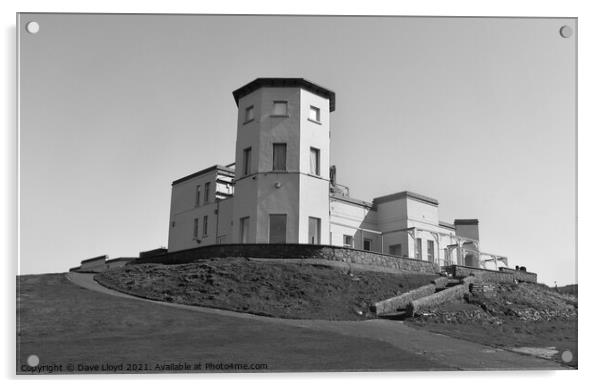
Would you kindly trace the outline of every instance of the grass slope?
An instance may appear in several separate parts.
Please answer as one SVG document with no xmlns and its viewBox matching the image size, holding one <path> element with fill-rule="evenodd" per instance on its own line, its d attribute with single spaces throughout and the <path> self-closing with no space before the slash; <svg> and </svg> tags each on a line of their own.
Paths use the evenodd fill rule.
<svg viewBox="0 0 602 388">
<path fill-rule="evenodd" d="M 213 260 L 179 265 L 165 265 L 153 264 L 129 266 L 97 275 L 96 280 L 107 287 L 152 299 L 183 304 L 196 305 L 284 318 L 342 320 L 358 320 L 371 317 L 369 310 L 370 304 L 405 292 L 428 283 L 438 276 L 423 274 L 396 274 L 369 272 L 350 274 L 341 269 L 318 265 L 267 263 L 234 258 Z"/>
<path fill-rule="evenodd" d="M 157 305 L 146 302 L 111 296 L 78 287 L 66 279 L 64 274 L 21 276 L 17 278 L 17 373 L 28 374 L 21 369 L 30 354 L 39 355 L 41 365 L 53 364 L 62 365 L 64 374 L 69 363 L 77 370 L 78 364 L 97 365 L 107 364 L 118 365 L 136 364 L 147 367 L 126 373 L 161 372 L 157 365 L 182 362 L 195 363 L 225 363 L 267 364 L 267 371 L 331 371 L 354 370 L 426 370 L 447 368 L 419 355 L 403 351 L 384 342 L 280 324 L 197 312 Z"/>
</svg>

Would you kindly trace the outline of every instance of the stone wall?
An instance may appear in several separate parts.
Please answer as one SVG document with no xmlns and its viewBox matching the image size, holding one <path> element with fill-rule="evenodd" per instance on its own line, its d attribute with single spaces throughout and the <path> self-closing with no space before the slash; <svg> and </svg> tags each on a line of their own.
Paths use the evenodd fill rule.
<svg viewBox="0 0 602 388">
<path fill-rule="evenodd" d="M 513 283 L 514 281 L 536 283 L 538 274 L 524 271 L 518 271 L 507 268 L 501 269 L 498 271 L 482 269 L 457 265 L 453 265 L 448 267 L 447 266 L 447 271 L 452 274 L 453 277 L 461 278 L 473 275 L 481 280 L 485 281 Z"/>
<path fill-rule="evenodd" d="M 378 302 L 371 306 L 371 310 L 378 315 L 393 313 L 406 308 L 412 301 L 436 293 L 436 288 L 435 284 L 429 284 L 409 291 L 401 295 Z"/>
<path fill-rule="evenodd" d="M 469 276 L 463 279 L 462 284 L 448 288 L 442 291 L 420 298 L 409 303 L 407 310 L 406 310 L 409 316 L 423 312 L 435 307 L 455 300 L 459 300 L 463 298 L 465 294 L 469 292 L 469 286 L 476 280 L 473 276 Z"/>
<path fill-rule="evenodd" d="M 362 265 L 390 268 L 402 271 L 426 273 L 438 273 L 440 268 L 437 264 L 426 261 L 403 258 L 396 256 L 348 248 L 323 245 L 295 244 L 224 244 L 207 246 L 136 259 L 133 264 L 151 263 L 174 264 L 182 264 L 201 259 L 233 257 L 295 259 L 320 259 Z"/>
</svg>

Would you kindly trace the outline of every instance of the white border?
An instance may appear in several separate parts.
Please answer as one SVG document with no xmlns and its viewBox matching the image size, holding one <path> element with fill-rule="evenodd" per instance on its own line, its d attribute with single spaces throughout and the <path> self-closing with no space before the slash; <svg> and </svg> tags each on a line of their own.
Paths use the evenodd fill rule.
<svg viewBox="0 0 602 388">
<path fill-rule="evenodd" d="M 94 377 L 63 377 L 51 379 L 17 379 L 28 384 L 38 382 L 53 385 L 81 385 L 83 380 L 94 386 L 107 384 L 107 380 L 150 380 L 143 384 L 164 385 L 167 379 L 178 379 L 178 383 L 205 384 L 211 381 L 248 386 L 271 384 L 301 386 L 319 383 L 355 386 L 370 384 L 395 384 L 465 386 L 467 382 L 488 387 L 542 383 L 548 386 L 579 386 L 597 381 L 599 335 L 595 330 L 601 315 L 595 310 L 600 306 L 596 296 L 600 291 L 595 277 L 601 270 L 599 249 L 594 245 L 600 238 L 597 230 L 602 220 L 600 209 L 600 153 L 601 140 L 600 110 L 600 42 L 602 22 L 594 1 L 554 1 L 538 2 L 525 0 L 487 1 L 463 1 L 427 0 L 407 2 L 364 1 L 326 2 L 322 0 L 306 0 L 300 3 L 270 0 L 205 2 L 169 0 L 126 1 L 122 0 L 87 1 L 6 1 L 1 2 L 5 59 L 2 63 L 5 91 L 2 95 L 2 106 L 5 123 L 2 142 L 4 148 L 1 173 L 5 189 L 2 193 L 4 221 L 2 225 L 2 242 L 7 305 L 10 310 L 3 331 L 5 344 L 12 344 L 12 348 L 5 348 L 1 365 L 5 367 L 3 375 L 11 380 L 15 370 L 14 327 L 15 297 L 14 299 L 17 247 L 16 240 L 17 162 L 16 145 L 18 139 L 14 129 L 17 122 L 15 62 L 15 12 L 100 12 L 123 13 L 247 13 L 380 15 L 499 16 L 515 16 L 579 17 L 579 156 L 579 240 L 581 308 L 579 316 L 580 342 L 579 357 L 580 371 L 558 372 L 539 372 L 383 373 L 230 375 Z"/>
</svg>

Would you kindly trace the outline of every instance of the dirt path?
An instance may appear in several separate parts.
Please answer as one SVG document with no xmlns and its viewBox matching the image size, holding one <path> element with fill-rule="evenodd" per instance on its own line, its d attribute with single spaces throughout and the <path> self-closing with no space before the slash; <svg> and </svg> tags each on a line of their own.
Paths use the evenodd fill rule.
<svg viewBox="0 0 602 388">
<path fill-rule="evenodd" d="M 67 278 L 78 286 L 91 290 L 114 296 L 145 301 L 175 308 L 242 319 L 246 319 L 332 332 L 350 337 L 365 338 L 382 341 L 398 348 L 421 356 L 454 369 L 470 370 L 565 369 L 565 367 L 555 362 L 515 353 L 409 327 L 402 322 L 396 321 L 379 320 L 355 321 L 294 320 L 266 317 L 211 308 L 170 303 L 149 300 L 126 294 L 103 287 L 93 279 L 94 274 L 74 273 L 67 273 Z"/>
</svg>

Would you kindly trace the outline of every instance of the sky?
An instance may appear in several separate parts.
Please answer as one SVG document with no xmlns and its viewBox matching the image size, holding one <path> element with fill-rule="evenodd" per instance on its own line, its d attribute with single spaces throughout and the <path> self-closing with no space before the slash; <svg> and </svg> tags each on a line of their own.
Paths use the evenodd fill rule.
<svg viewBox="0 0 602 388">
<path fill-rule="evenodd" d="M 539 281 L 561 285 L 576 282 L 576 35 L 562 39 L 558 30 L 565 24 L 576 30 L 576 19 L 544 18 L 315 17 L 158 15 L 22 14 L 20 20 L 20 274 L 63 272 L 83 259 L 107 253 L 110 257 L 137 256 L 138 252 L 167 245 L 171 181 L 211 165 L 231 163 L 234 159 L 237 110 L 231 91 L 258 77 L 302 77 L 335 91 L 337 107 L 331 116 L 331 163 L 337 166 L 337 181 L 351 187 L 351 196 L 364 200 L 407 189 L 438 199 L 440 219 L 451 223 L 456 218 L 479 218 L 481 250 L 508 256 L 511 266 L 522 265 L 539 274 Z M 25 33 L 24 24 L 36 20 L 40 26 L 38 34 Z"/>
</svg>

